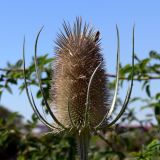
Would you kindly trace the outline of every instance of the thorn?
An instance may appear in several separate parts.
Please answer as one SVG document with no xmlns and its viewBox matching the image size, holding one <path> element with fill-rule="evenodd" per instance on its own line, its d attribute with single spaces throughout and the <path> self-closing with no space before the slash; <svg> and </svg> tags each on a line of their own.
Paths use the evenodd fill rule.
<svg viewBox="0 0 160 160">
<path fill-rule="evenodd" d="M 98 30 L 97 33 L 96 33 L 94 42 L 97 42 L 99 40 L 100 32 Z"/>
</svg>

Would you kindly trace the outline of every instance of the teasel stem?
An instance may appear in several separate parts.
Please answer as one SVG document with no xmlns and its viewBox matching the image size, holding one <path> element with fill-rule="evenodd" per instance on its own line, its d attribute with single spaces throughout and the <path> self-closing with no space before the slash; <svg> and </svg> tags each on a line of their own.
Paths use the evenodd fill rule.
<svg viewBox="0 0 160 160">
<path fill-rule="evenodd" d="M 97 71 L 101 65 L 103 61 L 100 62 L 100 63 L 95 69 L 90 78 L 87 90 L 86 106 L 85 112 L 85 116 L 84 127 L 82 130 L 79 130 L 79 133 L 77 137 L 78 152 L 80 157 L 80 160 L 88 160 L 88 156 L 89 140 L 89 128 L 90 126 L 88 116 L 89 116 L 88 114 L 90 107 L 90 103 L 89 101 L 90 97 L 89 99 L 90 90 L 92 83 L 94 77 Z"/>
<path fill-rule="evenodd" d="M 77 142 L 78 152 L 80 160 L 88 160 L 88 155 L 89 141 L 89 129 L 88 128 L 84 128 L 78 135 L 77 133 Z"/>
</svg>

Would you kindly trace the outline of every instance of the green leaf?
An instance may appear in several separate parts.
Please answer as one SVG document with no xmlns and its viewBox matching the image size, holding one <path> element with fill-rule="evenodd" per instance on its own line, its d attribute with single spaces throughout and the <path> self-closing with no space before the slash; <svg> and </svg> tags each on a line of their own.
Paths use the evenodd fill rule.
<svg viewBox="0 0 160 160">
<path fill-rule="evenodd" d="M 160 98 L 160 93 L 157 93 L 155 97 L 158 101 Z"/>
<path fill-rule="evenodd" d="M 120 73 L 121 75 L 125 75 L 126 73 L 130 73 L 132 69 L 131 65 L 129 64 L 127 64 L 127 65 L 120 69 Z"/>
<path fill-rule="evenodd" d="M 8 82 L 12 84 L 17 84 L 17 80 L 15 79 L 9 79 L 11 78 L 7 79 L 7 83 Z"/>
<path fill-rule="evenodd" d="M 22 60 L 18 60 L 15 65 L 15 67 L 20 68 L 22 66 L 23 62 Z"/>
<path fill-rule="evenodd" d="M 159 125 L 160 125 L 160 100 L 157 104 L 156 102 L 154 109 L 155 117 Z"/>
<path fill-rule="evenodd" d="M 151 97 L 150 87 L 149 83 L 146 87 L 146 92 L 149 97 Z"/>
<path fill-rule="evenodd" d="M 149 82 L 147 79 L 145 82 L 144 80 L 142 87 L 141 86 L 142 90 L 146 87 L 147 84 L 148 86 Z"/>
<path fill-rule="evenodd" d="M 151 58 L 160 60 L 160 54 L 158 52 L 154 51 L 150 51 L 149 55 Z"/>
<path fill-rule="evenodd" d="M 8 85 L 6 85 L 5 88 L 11 95 L 13 93 L 11 87 Z"/>
<path fill-rule="evenodd" d="M 140 69 L 142 70 L 145 69 L 147 64 L 149 63 L 150 59 L 148 58 L 144 59 L 143 59 L 140 64 L 140 68 L 141 67 Z"/>
<path fill-rule="evenodd" d="M 42 96 L 41 91 L 39 90 L 36 95 L 38 97 L 36 98 L 41 98 Z"/>
</svg>

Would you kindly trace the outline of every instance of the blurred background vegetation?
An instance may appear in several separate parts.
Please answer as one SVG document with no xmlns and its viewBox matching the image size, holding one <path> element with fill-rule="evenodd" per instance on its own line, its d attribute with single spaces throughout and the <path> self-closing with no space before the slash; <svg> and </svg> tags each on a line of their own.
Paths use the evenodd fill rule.
<svg viewBox="0 0 160 160">
<path fill-rule="evenodd" d="M 132 94 L 129 106 L 119 122 L 113 127 L 100 133 L 105 138 L 97 136 L 92 137 L 90 145 L 89 156 L 91 160 L 145 160 L 160 160 L 160 88 L 158 93 L 152 92 L 153 87 L 151 81 L 160 81 L 160 54 L 155 51 L 150 51 L 147 58 L 141 59 L 137 56 L 135 56 L 135 70 L 134 81 L 139 82 L 141 87 L 138 92 L 143 92 L 144 96 L 137 97 L 137 95 Z M 3 106 L 0 106 L 0 160 L 73 160 L 77 159 L 77 151 L 74 138 L 64 134 L 60 135 L 53 135 L 52 133 L 44 134 L 50 131 L 40 123 L 34 114 L 33 114 L 31 119 L 26 122 L 23 121 L 23 117 L 16 112 L 14 114 Z M 19 89 L 21 93 L 24 92 L 22 60 L 18 60 L 15 64 L 8 63 L 5 68 L 0 68 L 0 97 L 2 97 L 5 90 L 12 94 L 12 88 L 15 84 Z M 46 97 L 49 99 L 50 77 L 53 58 L 48 58 L 48 54 L 38 57 L 38 62 L 40 70 L 42 74 L 42 82 Z M 124 81 L 130 80 L 131 66 L 132 65 L 128 64 L 121 67 L 120 73 L 121 81 L 119 89 L 125 90 L 124 87 Z M 27 78 L 30 86 L 38 87 L 38 84 L 35 75 L 34 61 L 27 68 Z M 153 112 L 146 115 L 145 119 L 140 119 L 135 110 L 135 108 L 141 110 L 150 108 Z M 42 106 L 44 106 L 43 100 L 40 91 L 36 89 L 36 96 L 41 102 Z M 122 103 L 122 99 L 119 96 L 115 113 L 115 115 Z M 111 90 L 114 90 L 114 79 L 112 79 L 109 86 Z M 109 77 L 116 77 L 112 74 L 108 74 Z M 160 85 L 156 87 L 159 88 Z"/>
</svg>

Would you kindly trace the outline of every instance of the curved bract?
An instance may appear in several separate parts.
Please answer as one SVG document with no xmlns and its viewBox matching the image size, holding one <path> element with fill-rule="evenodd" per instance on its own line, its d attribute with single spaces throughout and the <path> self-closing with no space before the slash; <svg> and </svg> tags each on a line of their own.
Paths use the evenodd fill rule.
<svg viewBox="0 0 160 160">
<path fill-rule="evenodd" d="M 99 129 L 111 115 L 114 110 L 116 102 L 118 92 L 119 78 L 119 73 L 120 59 L 120 46 L 119 33 L 118 28 L 116 25 L 117 37 L 117 58 L 116 73 L 116 77 L 115 90 L 114 95 L 111 106 L 109 112 L 105 114 L 104 118 L 102 120 L 95 128 L 95 129 Z M 107 123 L 106 124 L 107 126 Z"/>
<path fill-rule="evenodd" d="M 116 123 L 123 114 L 124 113 L 129 101 L 131 94 L 133 86 L 134 71 L 134 51 L 135 53 L 134 48 L 134 27 L 133 29 L 133 33 L 132 38 L 133 36 L 132 43 L 132 67 L 131 80 L 130 84 L 128 88 L 125 100 L 119 113 L 114 120 L 109 123 L 106 127 L 109 127 Z"/>
<path fill-rule="evenodd" d="M 25 39 L 24 37 L 23 48 L 23 61 L 24 75 L 24 79 L 25 87 L 28 99 L 31 106 L 33 110 L 42 123 L 48 127 L 53 130 L 55 129 L 59 129 L 55 127 L 48 123 L 43 117 L 40 113 L 36 106 L 33 98 L 32 93 L 31 94 L 31 98 L 30 96 L 27 83 L 26 76 L 25 61 Z"/>
<path fill-rule="evenodd" d="M 124 113 L 129 101 L 131 94 L 133 86 L 134 69 L 134 27 L 133 29 L 133 33 L 132 37 L 133 35 L 132 44 L 132 66 L 131 81 L 129 86 L 127 92 L 124 102 L 120 111 L 114 120 L 113 120 L 109 123 L 108 123 L 105 125 L 103 125 L 103 122 L 107 119 L 105 118 L 110 118 L 111 115 L 114 109 L 116 101 L 117 94 L 118 90 L 119 76 L 119 51 L 120 53 L 119 46 L 119 34 L 118 29 L 116 26 L 117 32 L 118 45 L 117 48 L 117 65 L 116 80 L 116 84 L 115 91 L 111 107 L 109 113 L 106 113 L 106 115 L 103 119 L 100 124 L 95 127 L 95 129 L 109 128 L 110 127 L 116 123 L 123 114 Z M 102 125 L 104 126 L 101 126 Z"/>
<path fill-rule="evenodd" d="M 58 125 L 64 129 L 65 129 L 64 125 L 60 123 L 54 115 L 50 108 L 50 106 L 49 106 L 47 101 L 45 97 L 45 94 L 44 94 L 41 82 L 39 71 L 37 63 L 37 47 L 39 36 L 43 28 L 43 26 L 40 31 L 39 30 L 38 34 L 36 38 L 35 47 L 35 59 L 34 57 L 35 65 L 36 73 L 39 84 L 40 90 L 44 100 L 46 106 L 49 113 L 55 122 L 56 124 L 57 122 L 57 126 Z"/>
<path fill-rule="evenodd" d="M 96 72 L 101 65 L 102 63 L 101 61 L 100 63 L 95 69 L 92 75 L 91 74 L 91 78 L 90 78 L 87 90 L 86 101 L 85 106 L 86 104 L 85 114 L 84 127 L 88 127 L 86 126 L 90 124 L 89 123 L 88 117 L 89 115 L 88 114 L 90 107 L 89 109 L 90 105 L 89 107 L 90 104 L 89 99 L 90 99 L 89 96 L 91 88 L 91 86 L 94 76 L 96 73 Z"/>
</svg>

